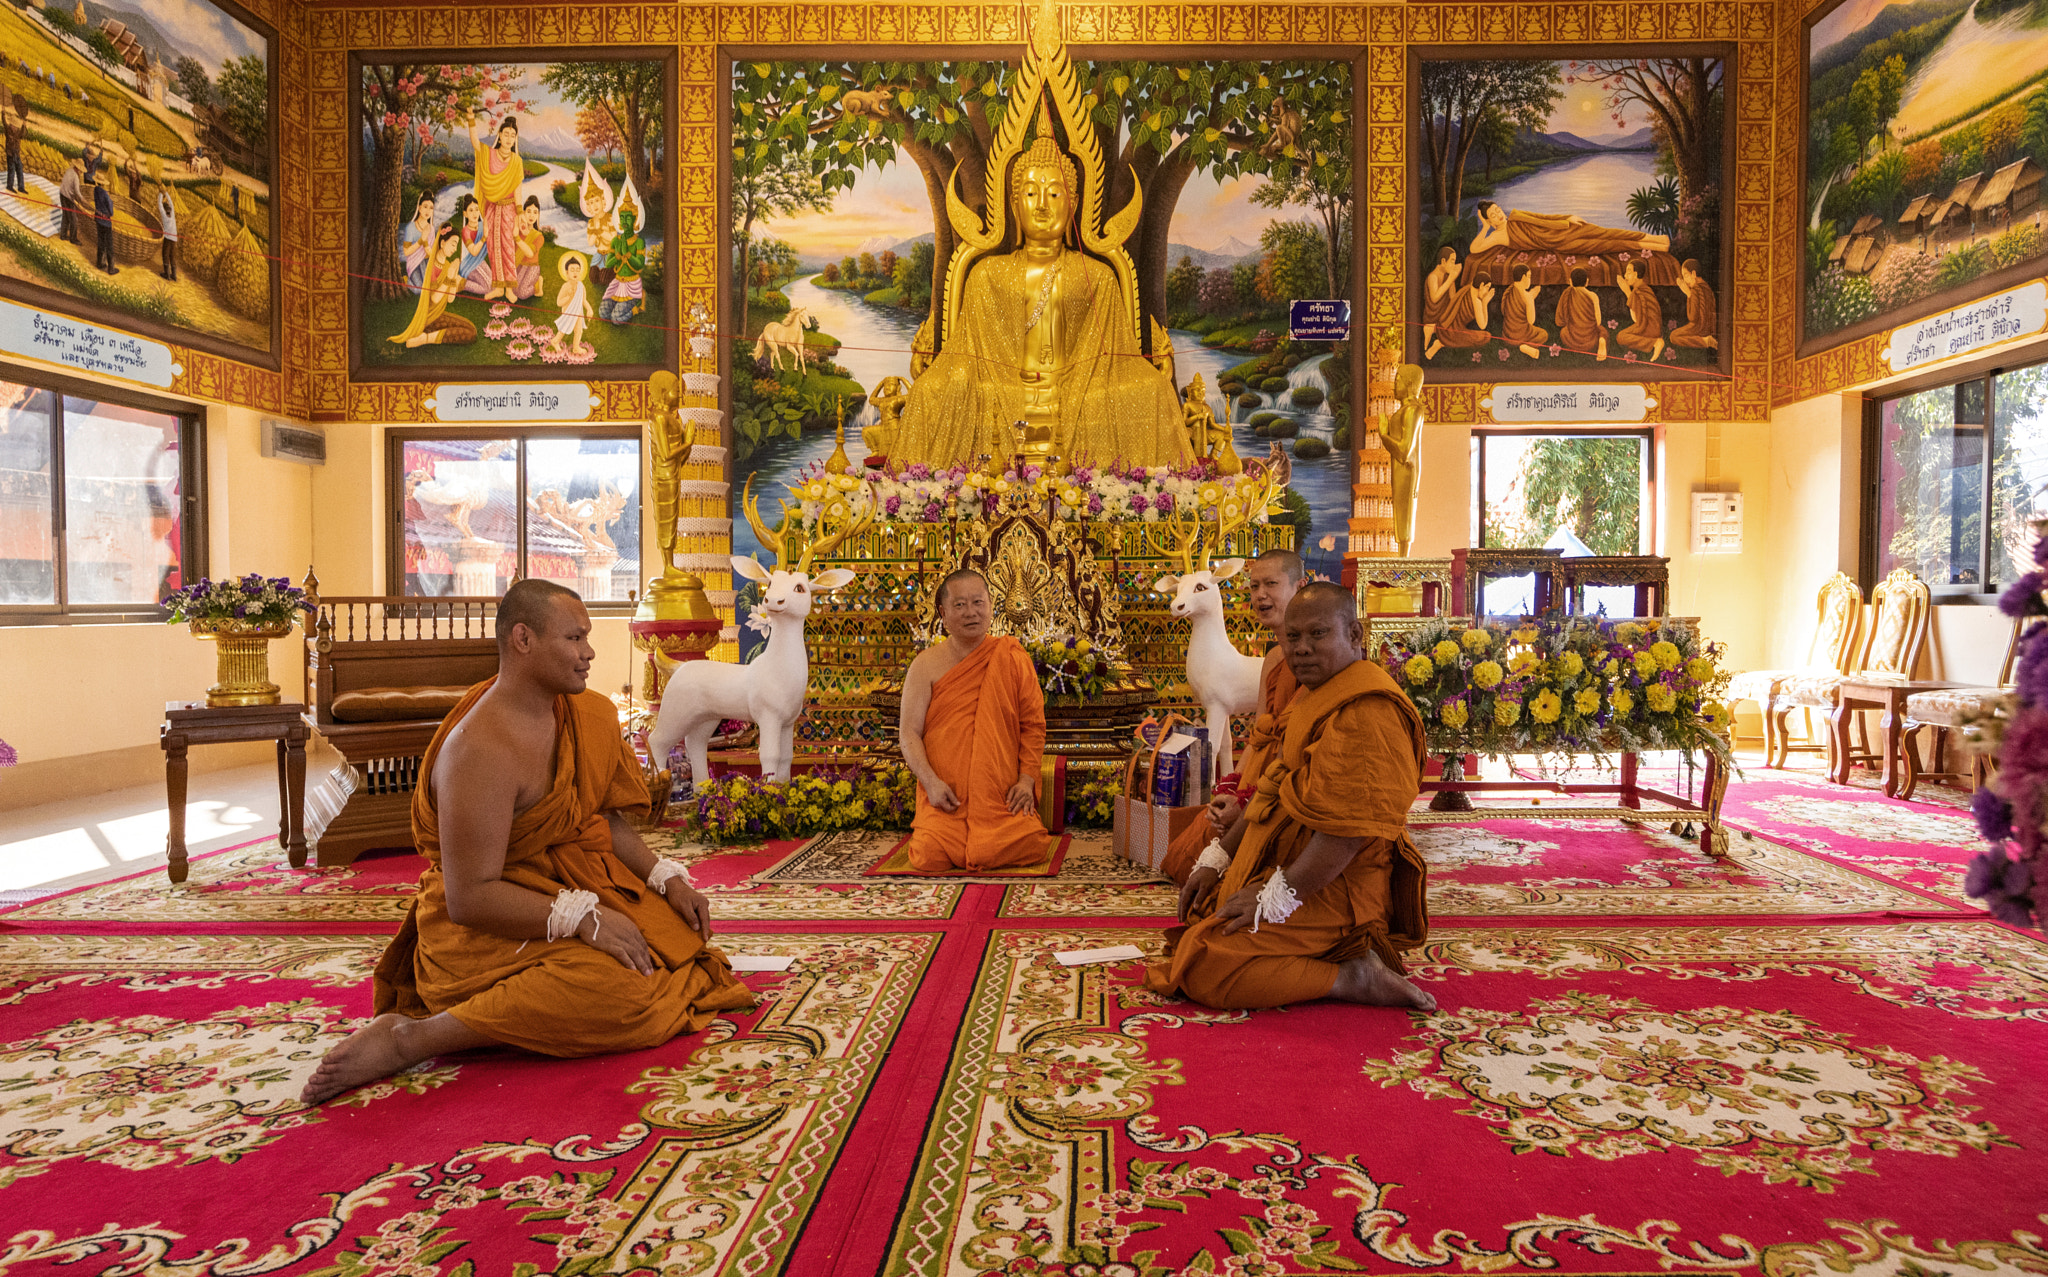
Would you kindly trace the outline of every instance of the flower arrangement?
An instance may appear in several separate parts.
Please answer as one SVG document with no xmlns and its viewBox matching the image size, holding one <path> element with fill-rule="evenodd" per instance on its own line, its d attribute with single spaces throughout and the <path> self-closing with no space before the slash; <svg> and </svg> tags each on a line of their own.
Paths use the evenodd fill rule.
<svg viewBox="0 0 2048 1277">
<path fill-rule="evenodd" d="M 1091 828 L 1110 828 L 1113 822 L 1114 801 L 1120 792 L 1123 776 L 1122 765 L 1110 762 L 1069 762 L 1066 774 L 1065 815 L 1068 827 Z"/>
<path fill-rule="evenodd" d="M 208 578 L 169 593 L 161 602 L 169 612 L 168 623 L 215 621 L 239 621 L 255 627 L 288 626 L 302 613 L 314 610 L 302 590 L 285 577 L 267 578 L 253 572 L 240 578 L 229 578 L 217 582 Z"/>
<path fill-rule="evenodd" d="M 1115 666 L 1118 654 L 1113 647 L 1098 644 L 1085 636 L 1078 637 L 1047 625 L 1041 625 L 1023 636 L 1021 642 L 1031 660 L 1048 705 L 1067 697 L 1069 702 L 1091 700 L 1099 697 L 1116 677 Z"/>
<path fill-rule="evenodd" d="M 1966 876 L 1965 894 L 1983 901 L 1993 915 L 2012 926 L 2048 927 L 2048 622 L 2035 619 L 2020 640 L 2015 673 L 2016 687 L 1993 717 L 1966 726 L 1973 746 L 1998 758 L 1998 773 L 1973 796 L 1972 813 L 1989 847 L 1972 860 Z M 2034 547 L 2035 570 L 2022 576 L 2000 596 L 2001 610 L 2015 618 L 2048 618 L 2042 591 L 2048 583 L 2048 535 L 2042 535 Z M 2048 526 L 2036 524 L 2036 533 L 2048 532 Z"/>
<path fill-rule="evenodd" d="M 718 778 L 697 787 L 694 807 L 685 810 L 684 827 L 705 843 L 719 845 L 804 837 L 841 829 L 907 830 L 915 810 L 915 775 L 900 764 L 871 764 L 864 767 L 814 771 L 785 782 L 766 782 L 755 776 L 735 775 Z"/>
<path fill-rule="evenodd" d="M 1382 660 L 1422 713 L 1432 752 L 1489 754 L 1646 752 L 1657 750 L 1704 750 L 1726 760 L 1728 712 L 1720 700 L 1729 676 L 1720 668 L 1720 647 L 1680 629 L 1581 617 L 1548 617 L 1519 623 L 1488 621 L 1470 627 L 1442 618 L 1387 644 Z"/>
<path fill-rule="evenodd" d="M 1031 464 L 992 475 L 962 466 L 935 468 L 917 462 L 895 473 L 829 474 L 820 460 L 803 469 L 789 484 L 792 510 L 807 528 L 829 514 L 834 520 L 871 508 L 880 523 L 941 523 L 990 515 L 1007 499 L 1035 495 L 1057 519 L 1153 523 L 1169 517 L 1236 517 L 1253 495 L 1254 475 L 1221 476 L 1211 460 L 1180 467 L 1077 468 L 1065 475 Z M 1273 509 L 1255 512 L 1253 522 L 1264 523 Z"/>
</svg>

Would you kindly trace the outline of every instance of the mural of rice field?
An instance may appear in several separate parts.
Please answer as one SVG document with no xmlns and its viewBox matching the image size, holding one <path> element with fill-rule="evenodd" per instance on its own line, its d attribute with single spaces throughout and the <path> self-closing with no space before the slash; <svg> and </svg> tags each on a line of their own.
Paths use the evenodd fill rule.
<svg viewBox="0 0 2048 1277">
<path fill-rule="evenodd" d="M 231 4 L 199 0 L 30 0 L 0 6 L 0 125 L 4 125 L 8 169 L 0 198 L 0 295 L 275 367 L 277 289 L 271 183 L 274 158 L 272 32 Z"/>
<path fill-rule="evenodd" d="M 2048 0 L 1843 0 L 1808 21 L 1804 159 L 1803 354 L 1945 309 L 2048 270 L 2048 228 L 2044 228 L 2041 182 L 2048 165 Z"/>
</svg>

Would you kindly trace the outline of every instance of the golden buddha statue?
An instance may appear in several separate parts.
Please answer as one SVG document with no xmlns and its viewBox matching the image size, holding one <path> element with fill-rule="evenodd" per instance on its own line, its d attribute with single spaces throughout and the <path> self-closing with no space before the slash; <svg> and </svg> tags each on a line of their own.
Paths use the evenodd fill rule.
<svg viewBox="0 0 2048 1277">
<path fill-rule="evenodd" d="M 1419 440 L 1424 418 L 1422 395 L 1425 374 L 1418 365 L 1404 364 L 1399 366 L 1395 375 L 1395 393 L 1399 406 L 1395 412 L 1388 414 L 1380 428 L 1380 439 L 1391 457 L 1392 509 L 1399 555 L 1408 556 L 1413 542 L 1420 471 Z"/>
<path fill-rule="evenodd" d="M 1192 457 L 1181 399 L 1169 377 L 1154 366 L 1140 346 L 1129 258 L 1116 267 L 1086 251 L 1099 237 L 1076 225 L 1083 195 L 1076 164 L 1055 141 L 1052 114 L 1042 103 L 1036 139 L 1011 169 L 1006 210 L 1017 225 L 1019 244 L 1008 252 L 989 252 L 1004 240 L 1001 211 L 955 252 L 950 269 L 968 272 L 956 306 L 949 304 L 939 352 L 911 385 L 889 453 L 891 464 L 918 462 L 939 466 L 1017 455 L 1074 464 L 1185 465 Z M 1029 110 L 1038 89 L 1011 107 L 1013 116 Z M 1090 180 L 1100 183 L 1099 156 L 1091 156 Z"/>
</svg>

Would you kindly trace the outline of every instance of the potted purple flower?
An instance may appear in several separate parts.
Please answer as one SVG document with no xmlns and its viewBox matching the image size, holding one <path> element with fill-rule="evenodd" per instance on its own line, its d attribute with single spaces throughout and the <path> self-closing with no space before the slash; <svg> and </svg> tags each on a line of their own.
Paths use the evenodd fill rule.
<svg viewBox="0 0 2048 1277">
<path fill-rule="evenodd" d="M 280 699 L 279 687 L 268 679 L 267 655 L 269 641 L 288 635 L 301 615 L 313 609 L 304 591 L 283 577 L 269 578 L 254 573 L 218 581 L 207 578 L 169 593 L 161 603 L 169 612 L 168 623 L 187 624 L 195 637 L 216 643 L 218 682 L 207 690 L 207 705 L 217 707 L 277 704 Z"/>
</svg>

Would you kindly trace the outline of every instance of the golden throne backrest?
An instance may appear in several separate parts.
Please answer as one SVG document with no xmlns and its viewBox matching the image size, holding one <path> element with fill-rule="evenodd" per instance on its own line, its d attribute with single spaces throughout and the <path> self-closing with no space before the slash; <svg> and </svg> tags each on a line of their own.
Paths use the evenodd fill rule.
<svg viewBox="0 0 2048 1277">
<path fill-rule="evenodd" d="M 1925 648 L 1932 597 L 1928 586 L 1907 569 L 1898 568 L 1873 590 L 1871 632 L 1862 663 L 1862 671 L 1910 677 Z"/>
<path fill-rule="evenodd" d="M 1822 585 L 1817 599 L 1818 619 L 1811 655 L 1812 662 L 1838 672 L 1849 673 L 1855 659 L 1863 609 L 1862 591 L 1851 577 L 1839 571 Z"/>
<path fill-rule="evenodd" d="M 1050 523 L 1037 515 L 1007 515 L 976 527 L 956 566 L 980 572 L 988 583 L 991 605 L 991 632 L 1019 636 L 1040 622 L 1102 643 L 1121 644 L 1120 605 L 1106 573 L 1098 563 L 1095 550 L 1070 523 Z M 915 615 L 929 620 L 937 633 L 936 585 L 945 573 L 931 572 L 919 592 Z"/>
</svg>

